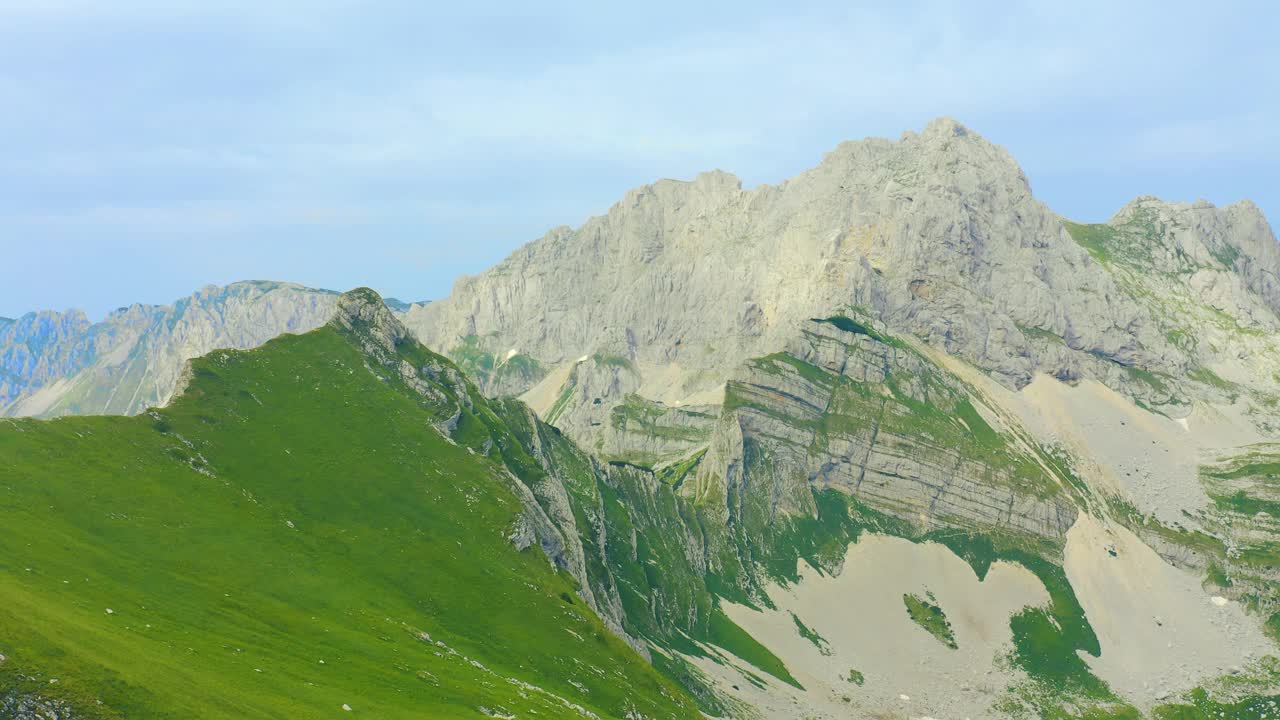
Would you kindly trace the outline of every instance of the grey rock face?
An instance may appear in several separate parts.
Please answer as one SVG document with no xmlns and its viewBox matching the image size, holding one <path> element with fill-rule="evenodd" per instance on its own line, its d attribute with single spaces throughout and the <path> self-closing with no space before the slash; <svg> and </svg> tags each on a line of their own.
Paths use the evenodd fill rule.
<svg viewBox="0 0 1280 720">
<path fill-rule="evenodd" d="M 58 699 L 48 698 L 32 693 L 20 694 L 15 693 L 0 696 L 0 717 L 9 718 L 13 720 L 74 720 L 81 716 L 68 704 Z"/>
<path fill-rule="evenodd" d="M 186 361 L 218 348 L 248 349 L 286 332 L 301 333 L 322 325 L 332 313 L 338 294 L 285 283 L 242 281 L 222 288 L 211 286 L 170 306 L 135 305 L 117 310 L 100 323 L 90 324 L 82 313 L 32 313 L 0 328 L 0 415 L 48 417 L 69 414 L 132 414 L 168 401 Z"/>
<path fill-rule="evenodd" d="M 1165 202 L 1150 196 L 1143 196 L 1133 201 L 1117 212 L 1107 225 L 1123 228 L 1127 226 L 1148 233 L 1147 238 L 1151 242 L 1150 267 L 1162 272 L 1173 273 L 1206 268 L 1232 272 L 1240 278 L 1243 290 L 1253 293 L 1271 310 L 1280 313 L 1280 247 L 1260 209 L 1250 201 L 1244 200 L 1220 209 L 1205 201 L 1190 204 Z M 1274 316 L 1259 321 L 1274 322 Z M 1242 300 L 1246 293 L 1238 293 Z"/>
<path fill-rule="evenodd" d="M 408 310 L 405 323 L 430 346 L 448 352 L 464 345 L 495 357 L 514 352 L 531 357 L 548 372 L 584 356 L 608 355 L 626 360 L 634 372 L 575 397 L 555 421 L 571 434 L 606 453 L 623 452 L 607 421 L 613 408 L 633 394 L 656 401 L 705 403 L 745 359 L 780 350 L 806 320 L 850 306 L 863 308 L 898 332 L 909 333 L 980 367 L 1010 387 L 1022 387 L 1039 371 L 1070 381 L 1093 376 L 1151 405 L 1167 404 L 1174 415 L 1187 398 L 1134 378 L 1132 370 L 1182 376 L 1204 360 L 1172 340 L 1160 311 L 1069 231 L 1069 225 L 1034 198 L 1025 177 L 1008 153 L 951 120 L 942 119 L 893 143 L 879 138 L 841 144 L 816 167 L 778 185 L 745 189 L 727 172 L 704 173 L 689 183 L 666 180 L 632 191 L 606 214 L 575 229 L 557 228 L 481 275 L 459 279 L 450 298 Z M 1229 274 L 1252 301 L 1251 310 L 1275 318 L 1280 258 L 1273 235 L 1255 207 L 1244 202 L 1225 210 L 1159 205 L 1177 218 L 1175 235 L 1152 240 L 1170 248 L 1195 246 L 1195 256 L 1230 255 Z M 520 383 L 506 383 L 501 392 L 524 391 Z M 1111 225 L 1123 226 L 1128 215 L 1122 210 Z"/>
<path fill-rule="evenodd" d="M 367 288 L 358 288 L 342 294 L 338 299 L 329 322 L 348 332 L 359 341 L 365 354 L 389 365 L 398 365 L 397 348 L 409 338 L 409 334 L 401 323 L 396 320 L 375 291 Z"/>
</svg>

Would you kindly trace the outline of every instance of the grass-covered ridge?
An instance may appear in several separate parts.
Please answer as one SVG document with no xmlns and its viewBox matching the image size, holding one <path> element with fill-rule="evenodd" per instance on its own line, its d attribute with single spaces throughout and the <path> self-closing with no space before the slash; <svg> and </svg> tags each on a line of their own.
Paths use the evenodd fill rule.
<svg viewBox="0 0 1280 720">
<path fill-rule="evenodd" d="M 495 448 L 488 458 L 465 442 L 485 431 L 487 407 L 458 419 L 455 442 L 438 432 L 440 388 L 421 396 L 388 373 L 380 373 L 347 333 L 330 325 L 305 335 L 281 337 L 252 352 L 217 352 L 193 362 L 189 388 L 171 407 L 135 417 L 90 417 L 0 423 L 0 572 L 0 694 L 36 694 L 68 700 L 85 717 L 229 718 L 333 716 L 346 704 L 367 717 L 601 716 L 691 717 L 692 701 L 605 627 L 578 597 L 573 579 L 554 570 L 537 547 L 519 552 L 508 539 L 523 510 L 503 467 L 519 448 Z M 413 346 L 403 359 L 421 360 L 426 351 Z"/>
</svg>

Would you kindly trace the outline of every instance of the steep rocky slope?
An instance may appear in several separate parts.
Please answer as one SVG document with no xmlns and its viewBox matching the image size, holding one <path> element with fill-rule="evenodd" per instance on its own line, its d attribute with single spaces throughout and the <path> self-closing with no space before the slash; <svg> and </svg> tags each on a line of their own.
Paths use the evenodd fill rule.
<svg viewBox="0 0 1280 720">
<path fill-rule="evenodd" d="M 255 281 L 208 287 L 170 306 L 134 305 L 116 310 L 99 323 L 90 323 L 82 311 L 30 313 L 0 326 L 0 415 L 49 417 L 68 414 L 132 414 L 167 400 L 184 362 L 216 348 L 250 348 L 286 332 L 305 332 L 326 322 L 338 294 L 287 283 Z"/>
<path fill-rule="evenodd" d="M 678 654 L 719 691 L 778 717 L 839 716 L 851 708 L 897 716 L 1174 716 L 1164 706 L 1201 685 L 1210 692 L 1185 696 L 1200 711 L 1260 713 L 1277 687 L 1271 638 L 1280 628 L 1280 595 L 1269 562 L 1280 539 L 1271 523 L 1271 453 L 1280 403 L 1279 248 L 1261 212 L 1246 200 L 1225 208 L 1138 198 L 1104 224 L 1084 225 L 1061 218 L 1038 202 L 1009 154 L 951 120 L 940 120 L 897 141 L 844 143 L 813 169 L 779 185 L 747 189 L 720 172 L 643 187 L 579 229 L 556 229 L 483 274 L 459 280 L 450 298 L 408 310 L 405 320 L 425 343 L 451 355 L 492 396 L 519 394 L 541 417 L 618 467 L 661 479 L 682 522 L 628 517 L 632 559 L 676 539 L 721 610 L 759 638 L 793 674 L 763 680 L 760 668 Z M 897 617 L 867 616 L 883 634 L 840 625 L 836 616 L 854 607 L 887 613 L 883 596 L 851 600 L 841 584 L 849 558 L 859 557 L 858 583 L 902 587 L 908 613 L 955 619 L 955 638 L 985 638 L 963 662 L 929 661 L 956 671 L 933 685 L 909 658 L 862 649 L 900 646 Z M 671 623 L 668 583 L 634 578 L 657 628 Z M 901 584 L 884 554 L 930 564 L 950 579 Z M 1030 572 L 1004 591 L 980 585 L 994 562 Z M 969 564 L 981 587 L 960 592 L 951 559 Z M 907 539 L 915 550 L 879 543 L 882 535 Z M 976 609 L 1009 604 L 1003 620 Z M 987 676 L 978 686 L 963 671 L 977 667 Z M 874 688 L 866 665 L 883 667 Z"/>
</svg>

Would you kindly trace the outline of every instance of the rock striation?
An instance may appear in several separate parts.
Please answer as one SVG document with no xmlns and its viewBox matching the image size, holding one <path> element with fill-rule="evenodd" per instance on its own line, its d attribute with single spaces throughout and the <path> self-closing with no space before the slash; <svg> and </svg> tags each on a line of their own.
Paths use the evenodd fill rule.
<svg viewBox="0 0 1280 720">
<path fill-rule="evenodd" d="M 788 344 L 786 351 L 748 364 L 728 383 L 724 416 L 690 493 L 703 496 L 721 478 L 736 478 L 742 490 L 757 493 L 772 517 L 813 515 L 811 492 L 833 488 L 930 531 L 941 528 L 1022 533 L 1060 543 L 1078 515 L 1066 483 L 1031 445 L 1018 445 L 1016 436 L 987 410 L 985 415 L 975 407 L 971 388 L 933 366 L 915 350 L 865 329 L 858 333 L 825 321 L 807 323 L 802 337 Z"/>
</svg>

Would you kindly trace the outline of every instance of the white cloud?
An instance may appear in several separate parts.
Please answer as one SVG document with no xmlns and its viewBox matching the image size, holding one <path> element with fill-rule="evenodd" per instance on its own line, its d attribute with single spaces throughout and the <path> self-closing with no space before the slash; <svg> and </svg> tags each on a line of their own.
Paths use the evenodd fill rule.
<svg viewBox="0 0 1280 720">
<path fill-rule="evenodd" d="M 27 228 L 94 229 L 106 233 L 122 230 L 182 234 L 193 231 L 213 229 L 227 230 L 298 225 L 337 226 L 357 225 L 369 221 L 373 214 L 370 208 L 353 205 L 287 205 L 201 202 L 151 206 L 137 205 L 98 205 L 61 211 L 32 212 L 6 215 L 3 220 L 7 226 Z"/>
<path fill-rule="evenodd" d="M 1190 33 L 1137 6 L 1098 3 L 1064 10 L 1051 3 L 985 8 L 926 1 L 891 10 L 875 9 L 768 17 L 714 31 L 673 23 L 669 37 L 621 37 L 616 49 L 589 49 L 567 61 L 545 61 L 517 54 L 483 70 L 463 69 L 420 48 L 406 47 L 367 69 L 371 77 L 312 76 L 313 69 L 266 60 L 260 72 L 281 82 L 272 97 L 203 96 L 198 86 L 183 96 L 139 96 L 131 99 L 146 106 L 108 108 L 102 121 L 119 123 L 119 147 L 50 148 L 39 160 L 45 171 L 106 172 L 113 167 L 321 176 L 325 173 L 438 173 L 476 156 L 535 151 L 543 155 L 608 157 L 615 163 L 648 167 L 722 164 L 769 143 L 777 134 L 803 134 L 815 122 L 846 122 L 852 135 L 860 117 L 888 114 L 921 122 L 925 116 L 1047 112 L 1166 94 L 1189 53 L 1158 53 L 1160 44 L 1177 45 Z M 197 24 L 206 15 L 241 19 L 243 26 L 265 32 L 284 22 L 303 22 L 337 35 L 352 3 L 338 2 L 304 9 L 292 3 L 105 3 L 59 0 L 50 3 L 6 3 L 7 11 L 75 17 L 105 16 L 118 21 L 154 16 Z M 65 94 L 46 97 L 48 106 L 69 100 Z M 1158 58 L 1166 71 L 1151 74 L 1152 58 Z M 140 121 L 133 137 L 127 124 L 133 115 Z M 354 61 L 362 48 L 346 48 Z"/>
</svg>

